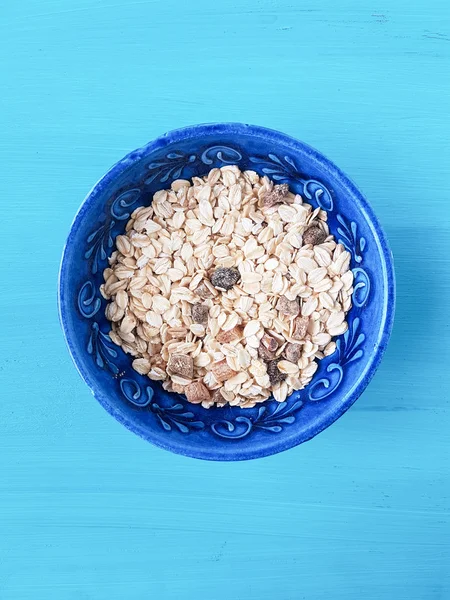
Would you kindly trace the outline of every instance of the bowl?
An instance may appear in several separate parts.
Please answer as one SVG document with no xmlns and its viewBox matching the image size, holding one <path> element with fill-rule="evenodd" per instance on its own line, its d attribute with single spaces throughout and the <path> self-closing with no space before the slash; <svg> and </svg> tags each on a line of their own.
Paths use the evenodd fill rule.
<svg viewBox="0 0 450 600">
<path fill-rule="evenodd" d="M 316 150 L 289 136 L 263 127 L 234 123 L 221 123 L 193 126 L 169 132 L 123 158 L 104 175 L 84 200 L 72 224 L 63 253 L 59 277 L 59 314 L 67 345 L 77 369 L 99 403 L 113 416 L 130 430 L 157 446 L 183 455 L 211 460 L 239 460 L 256 458 L 286 450 L 310 439 L 338 419 L 359 397 L 377 369 L 389 339 L 394 317 L 395 291 L 392 257 L 384 234 L 371 208 L 361 193 L 343 172 Z M 108 335 L 110 328 L 104 314 L 106 303 L 99 291 L 103 271 L 117 235 L 123 232 L 131 212 L 140 205 L 149 204 L 155 191 L 169 187 L 174 179 L 205 175 L 211 168 L 237 163 L 241 170 L 250 169 L 266 175 L 277 183 L 286 183 L 309 203 L 327 212 L 330 230 L 351 254 L 351 265 L 354 275 L 353 306 L 347 316 L 349 330 L 338 338 L 336 352 L 319 362 L 319 367 L 311 383 L 303 390 L 295 392 L 282 403 L 270 400 L 252 409 L 229 407 L 207 409 L 188 403 L 184 396 L 164 391 L 159 383 L 152 381 L 133 370 L 130 357 L 112 343 Z"/>
</svg>

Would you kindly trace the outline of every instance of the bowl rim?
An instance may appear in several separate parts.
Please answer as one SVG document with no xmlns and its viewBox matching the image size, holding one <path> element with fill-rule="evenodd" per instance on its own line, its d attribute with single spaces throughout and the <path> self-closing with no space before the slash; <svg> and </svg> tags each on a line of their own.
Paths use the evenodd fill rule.
<svg viewBox="0 0 450 600">
<path fill-rule="evenodd" d="M 236 461 L 254 459 L 272 455 L 294 447 L 311 439 L 328 427 L 345 413 L 361 395 L 372 379 L 380 363 L 388 344 L 394 321 L 396 298 L 396 290 L 393 257 L 385 233 L 367 200 L 359 189 L 347 175 L 328 158 L 311 146 L 291 136 L 275 130 L 261 126 L 235 122 L 219 122 L 187 126 L 166 132 L 143 146 L 130 152 L 112 166 L 92 187 L 83 200 L 72 221 L 63 249 L 58 275 L 57 303 L 59 319 L 67 347 L 72 360 L 78 372 L 102 407 L 118 421 L 135 434 L 156 446 L 175 453 L 194 458 L 218 461 Z M 67 263 L 68 252 L 79 228 L 83 216 L 97 196 L 110 183 L 132 165 L 153 151 L 164 147 L 176 142 L 208 135 L 233 132 L 243 135 L 262 136 L 282 145 L 288 146 L 307 153 L 320 169 L 341 182 L 343 186 L 347 187 L 356 199 L 369 227 L 379 242 L 383 267 L 384 297 L 382 319 L 379 329 L 377 342 L 358 383 L 345 394 L 345 402 L 340 403 L 326 418 L 312 424 L 306 436 L 294 435 L 288 440 L 278 439 L 265 446 L 239 448 L 236 444 L 234 453 L 225 454 L 213 446 L 191 450 L 189 446 L 163 442 L 153 439 L 152 435 L 140 428 L 130 419 L 126 418 L 109 403 L 108 396 L 83 367 L 83 363 L 72 341 L 66 317 L 67 300 L 64 293 L 63 282 L 70 267 Z"/>
</svg>

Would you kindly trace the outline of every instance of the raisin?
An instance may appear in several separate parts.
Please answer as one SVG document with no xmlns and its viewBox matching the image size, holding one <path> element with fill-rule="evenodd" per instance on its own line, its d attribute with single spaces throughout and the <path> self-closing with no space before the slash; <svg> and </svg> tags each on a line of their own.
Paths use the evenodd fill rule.
<svg viewBox="0 0 450 600">
<path fill-rule="evenodd" d="M 200 324 L 207 325 L 208 321 L 209 309 L 205 304 L 194 304 L 191 309 L 191 316 L 194 323 L 198 323 Z"/>
<path fill-rule="evenodd" d="M 303 244 L 307 244 L 316 245 L 323 243 L 327 237 L 327 235 L 322 229 L 317 226 L 312 226 L 304 232 L 303 237 Z"/>
<path fill-rule="evenodd" d="M 240 274 L 238 269 L 234 268 L 224 268 L 222 267 L 215 270 L 211 275 L 210 280 L 213 286 L 220 289 L 227 290 L 231 289 L 240 279 Z"/>
<path fill-rule="evenodd" d="M 272 360 L 267 363 L 267 373 L 268 373 L 271 385 L 274 385 L 281 382 L 285 380 L 287 376 L 278 369 L 278 362 L 280 362 L 280 358 L 275 360 Z"/>
</svg>

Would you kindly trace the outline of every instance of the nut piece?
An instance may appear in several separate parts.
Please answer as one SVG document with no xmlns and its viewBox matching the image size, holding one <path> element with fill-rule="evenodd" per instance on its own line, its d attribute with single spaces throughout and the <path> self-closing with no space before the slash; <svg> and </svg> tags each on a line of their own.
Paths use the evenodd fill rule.
<svg viewBox="0 0 450 600">
<path fill-rule="evenodd" d="M 276 353 L 267 349 L 261 342 L 258 348 L 258 356 L 265 361 L 270 361 L 274 359 L 276 355 Z"/>
<path fill-rule="evenodd" d="M 195 292 L 200 298 L 205 299 L 211 299 L 213 296 L 212 292 L 207 287 L 204 282 L 202 282 L 196 287 Z"/>
<path fill-rule="evenodd" d="M 294 321 L 294 326 L 293 330 L 292 337 L 297 340 L 303 340 L 306 334 L 309 322 L 309 317 L 305 317 L 297 316 Z"/>
<path fill-rule="evenodd" d="M 278 348 L 278 343 L 276 339 L 266 333 L 265 333 L 261 340 L 261 344 L 268 350 L 271 352 L 275 352 Z"/>
<path fill-rule="evenodd" d="M 320 227 L 316 226 L 312 226 L 304 232 L 303 237 L 303 244 L 306 245 L 306 244 L 317 245 L 323 243 L 327 237 L 327 235 Z"/>
<path fill-rule="evenodd" d="M 288 343 L 285 348 L 283 353 L 286 359 L 287 360 L 294 363 L 298 363 L 299 360 L 301 355 L 301 346 L 300 344 Z"/>
<path fill-rule="evenodd" d="M 238 269 L 234 268 L 226 268 L 220 267 L 214 271 L 211 275 L 210 280 L 213 286 L 220 289 L 227 290 L 231 289 L 240 279 L 240 273 Z"/>
<path fill-rule="evenodd" d="M 289 192 L 289 188 L 288 184 L 281 184 L 279 185 L 275 185 L 273 189 L 264 196 L 263 201 L 263 205 L 268 208 L 273 206 L 278 203 L 282 202 Z"/>
<path fill-rule="evenodd" d="M 286 374 L 282 373 L 278 368 L 278 362 L 280 362 L 280 358 L 276 360 L 272 360 L 267 363 L 267 374 L 269 375 L 270 383 L 274 385 L 283 381 L 286 379 Z"/>
<path fill-rule="evenodd" d="M 285 296 L 281 296 L 278 301 L 276 308 L 282 314 L 286 316 L 292 317 L 296 317 L 300 311 L 300 307 L 299 303 L 298 298 L 292 301 L 288 300 Z"/>
<path fill-rule="evenodd" d="M 261 342 L 258 348 L 258 356 L 264 360 L 269 361 L 274 359 L 276 355 L 276 351 L 278 348 L 278 343 L 276 339 L 265 333 L 261 340 Z"/>
<path fill-rule="evenodd" d="M 229 343 L 239 340 L 243 337 L 243 332 L 242 327 L 236 326 L 230 330 L 226 331 L 221 331 L 216 337 L 217 341 L 222 344 Z"/>
<path fill-rule="evenodd" d="M 215 378 L 218 382 L 222 382 L 227 380 L 236 375 L 237 372 L 230 368 L 226 360 L 224 360 L 215 363 L 211 366 L 211 370 Z"/>
<path fill-rule="evenodd" d="M 194 381 L 186 386 L 184 392 L 188 401 L 195 404 L 199 404 L 205 401 L 210 401 L 210 393 L 206 386 L 200 381 Z"/>
<path fill-rule="evenodd" d="M 207 325 L 208 321 L 209 309 L 205 304 L 194 304 L 191 309 L 191 316 L 194 322 L 203 325 Z"/>
<path fill-rule="evenodd" d="M 167 366 L 167 371 L 169 375 L 178 375 L 184 378 L 189 379 L 193 378 L 193 367 L 194 369 L 193 359 L 189 356 L 181 354 L 172 354 L 169 358 Z"/>
</svg>

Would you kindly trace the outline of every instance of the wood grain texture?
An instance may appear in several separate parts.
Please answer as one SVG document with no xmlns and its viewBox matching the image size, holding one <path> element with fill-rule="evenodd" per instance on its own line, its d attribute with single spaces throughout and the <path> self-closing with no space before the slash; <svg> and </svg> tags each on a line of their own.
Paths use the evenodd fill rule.
<svg viewBox="0 0 450 600">
<path fill-rule="evenodd" d="M 446 600 L 450 598 L 449 438 L 450 422 L 449 389 L 450 199 L 449 186 L 450 8 L 447 0 L 371 2 L 363 0 L 225 0 L 221 2 L 166 0 L 24 0 L 0 7 L 0 127 L 2 275 L 0 293 L 2 324 L 0 355 L 0 599 L 4 600 L 199 600 Z M 70 362 L 57 321 L 55 290 L 61 250 L 74 213 L 88 190 L 113 162 L 164 131 L 191 123 L 230 120 L 248 122 L 280 129 L 317 147 L 344 169 L 366 193 L 387 232 L 395 255 L 398 284 L 398 309 L 393 338 L 379 372 L 365 394 L 342 419 L 311 442 L 280 455 L 243 464 L 211 464 L 175 456 L 153 447 L 127 432 L 97 405 Z"/>
</svg>

